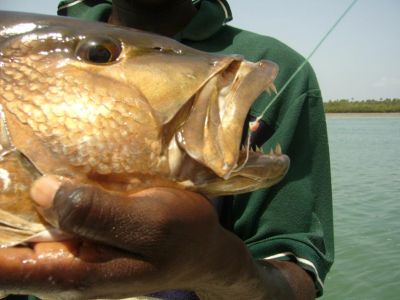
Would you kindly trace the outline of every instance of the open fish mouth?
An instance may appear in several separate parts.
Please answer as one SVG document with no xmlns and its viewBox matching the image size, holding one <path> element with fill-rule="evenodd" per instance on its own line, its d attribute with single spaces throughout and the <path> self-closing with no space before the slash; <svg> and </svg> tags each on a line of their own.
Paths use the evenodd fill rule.
<svg viewBox="0 0 400 300">
<path fill-rule="evenodd" d="M 220 62 L 226 64 L 225 68 L 212 76 L 196 94 L 183 124 L 177 131 L 176 138 L 180 148 L 184 150 L 189 156 L 211 169 L 220 177 L 227 178 L 237 166 L 239 155 L 240 143 L 245 120 L 251 106 L 258 96 L 264 91 L 270 93 L 276 90 L 273 82 L 278 72 L 278 66 L 270 61 L 262 61 L 255 63 L 244 61 L 240 56 L 236 60 L 232 57 L 230 62 Z"/>
<path fill-rule="evenodd" d="M 260 148 L 254 149 L 249 145 L 240 146 L 245 120 L 251 106 L 261 93 L 266 92 L 270 94 L 276 93 L 274 81 L 278 73 L 278 67 L 275 63 L 268 61 L 251 62 L 243 60 L 241 56 L 232 56 L 228 62 L 222 60 L 225 66 L 210 78 L 195 95 L 190 105 L 190 110 L 186 112 L 185 121 L 178 129 L 175 138 L 171 140 L 169 148 L 169 160 L 171 172 L 175 178 L 190 178 L 196 187 L 208 187 L 203 190 L 204 194 L 216 195 L 229 194 L 229 189 L 239 194 L 253 189 L 255 185 L 261 187 L 270 186 L 280 181 L 287 172 L 289 165 L 289 158 L 282 153 L 281 147 L 278 145 L 268 153 L 264 154 Z M 188 156 L 213 173 L 207 172 L 183 157 L 182 150 Z M 221 184 L 225 185 L 221 192 L 217 192 L 212 186 L 218 189 Z"/>
</svg>

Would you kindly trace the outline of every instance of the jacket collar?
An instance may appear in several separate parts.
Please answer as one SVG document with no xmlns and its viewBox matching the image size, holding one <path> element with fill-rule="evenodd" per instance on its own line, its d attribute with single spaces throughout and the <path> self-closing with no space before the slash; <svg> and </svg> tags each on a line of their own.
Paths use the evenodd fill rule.
<svg viewBox="0 0 400 300">
<path fill-rule="evenodd" d="M 192 0 L 198 10 L 196 14 L 183 31 L 177 34 L 174 38 L 178 40 L 184 40 L 199 41 L 207 39 L 217 32 L 224 24 L 232 20 L 232 15 L 230 7 L 226 0 Z M 57 14 L 59 15 L 76 17 L 88 20 L 101 21 L 107 21 L 112 9 L 112 0 L 64 0 L 59 3 Z"/>
</svg>

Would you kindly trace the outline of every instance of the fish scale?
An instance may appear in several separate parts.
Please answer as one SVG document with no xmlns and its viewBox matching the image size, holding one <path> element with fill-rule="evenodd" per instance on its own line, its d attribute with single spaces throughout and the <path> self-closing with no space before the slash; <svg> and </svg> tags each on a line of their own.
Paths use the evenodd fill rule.
<svg viewBox="0 0 400 300">
<path fill-rule="evenodd" d="M 6 106 L 22 123 L 26 124 L 42 139 L 52 145 L 51 151 L 65 155 L 72 165 L 77 166 L 91 165 L 95 171 L 101 174 L 119 173 L 123 170 L 131 170 L 146 171 L 134 165 L 136 157 L 127 151 L 121 151 L 119 140 L 123 140 L 126 135 L 134 139 L 136 135 L 134 123 L 127 113 L 135 108 L 127 101 L 119 102 L 110 95 L 104 96 L 104 89 L 99 97 L 91 96 L 87 98 L 75 93 L 75 97 L 63 97 L 63 92 L 69 89 L 62 86 L 68 86 L 69 82 L 61 81 L 56 85 L 50 86 L 51 82 L 42 84 L 40 88 L 41 93 L 34 93 L 35 103 L 30 103 L 30 97 L 18 99 L 18 95 L 26 94 L 25 86 L 15 88 L 5 96 Z M 27 62 L 13 63 L 4 67 L 8 70 L 3 77 L 11 79 L 9 82 L 25 80 L 29 80 L 32 68 L 22 68 L 33 63 L 27 58 Z M 81 155 L 83 147 L 77 147 L 75 136 L 82 136 L 84 131 L 90 138 L 86 144 L 88 148 L 84 150 L 85 155 Z M 93 107 L 93 113 L 83 118 L 78 115 L 82 112 L 79 108 L 85 109 Z M 122 129 L 114 120 L 124 120 L 124 131 L 128 131 L 123 137 L 120 133 Z M 109 110 L 103 105 L 96 107 L 99 103 L 116 103 Z M 119 153 L 120 159 L 115 161 L 111 164 L 113 153 Z M 3 84 L 0 89 L 0 93 L 7 88 L 7 84 Z M 106 145 L 99 152 L 96 145 Z M 114 131 L 102 131 L 101 128 L 110 128 Z M 70 109 L 75 105 L 80 105 L 76 110 Z M 146 123 L 151 124 L 151 120 L 144 119 Z M 151 165 L 150 158 L 147 158 L 149 167 Z M 89 163 L 89 159 L 93 160 L 97 163 Z M 43 69 L 41 76 L 46 76 Z M 97 123 L 103 124 L 98 127 Z M 96 92 L 96 88 L 91 89 Z M 86 103 L 81 101 L 86 99 Z M 41 106 L 45 108 L 43 112 Z M 146 160 L 146 156 L 141 158 Z"/>
</svg>

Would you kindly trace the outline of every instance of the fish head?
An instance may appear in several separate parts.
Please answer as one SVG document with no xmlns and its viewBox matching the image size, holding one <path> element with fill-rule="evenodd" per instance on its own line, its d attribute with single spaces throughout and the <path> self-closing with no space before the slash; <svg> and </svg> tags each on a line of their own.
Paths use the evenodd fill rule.
<svg viewBox="0 0 400 300">
<path fill-rule="evenodd" d="M 89 22 L 68 18 L 2 12 L 0 32 L 0 100 L 10 116 L 27 128 L 28 134 L 36 137 L 46 145 L 33 150 L 24 133 L 14 134 L 15 145 L 45 173 L 53 173 L 60 160 L 86 174 L 114 175 L 148 174 L 183 179 L 177 174 L 188 157 L 218 177 L 226 181 L 231 178 L 252 177 L 250 186 L 259 187 L 260 179 L 254 180 L 253 168 L 240 166 L 256 159 L 244 160 L 240 148 L 243 126 L 251 105 L 262 92 L 274 90 L 273 82 L 278 72 L 278 65 L 269 61 L 250 62 L 237 55 L 226 56 L 202 52 L 183 45 L 175 40 L 145 32 L 94 22 Z M 288 158 L 278 154 L 285 161 L 275 173 L 280 180 L 288 169 Z M 241 191 L 240 180 L 236 180 L 238 187 L 235 191 Z"/>
</svg>

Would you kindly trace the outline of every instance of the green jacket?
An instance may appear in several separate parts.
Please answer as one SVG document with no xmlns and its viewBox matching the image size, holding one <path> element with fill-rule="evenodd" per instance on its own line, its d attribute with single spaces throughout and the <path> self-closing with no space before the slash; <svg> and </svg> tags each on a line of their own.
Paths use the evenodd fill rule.
<svg viewBox="0 0 400 300">
<path fill-rule="evenodd" d="M 316 77 L 310 65 L 307 64 L 263 117 L 263 126 L 256 134 L 254 143 L 263 143 L 262 147 L 266 152 L 279 143 L 284 153 L 288 154 L 291 160 L 291 167 L 284 180 L 279 184 L 271 188 L 251 193 L 228 197 L 219 202 L 220 217 L 222 225 L 240 237 L 256 259 L 273 259 L 290 260 L 297 263 L 312 275 L 318 291 L 318 295 L 322 294 L 324 280 L 331 266 L 334 257 L 330 165 L 326 125 L 321 94 Z M 223 0 L 194 1 L 199 11 L 184 30 L 175 37 L 183 43 L 194 48 L 209 52 L 225 54 L 239 54 L 252 61 L 267 59 L 279 64 L 280 72 L 276 80 L 278 91 L 304 60 L 299 54 L 274 38 L 264 36 L 229 26 L 224 24 L 232 19 L 228 3 Z M 93 20 L 106 21 L 111 11 L 111 0 L 90 0 L 78 1 L 66 0 L 59 4 L 58 14 Z M 259 115 L 273 97 L 265 93 L 260 96 L 251 109 L 249 118 Z"/>
</svg>

